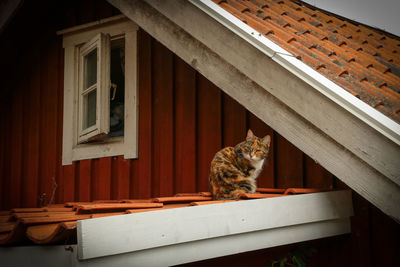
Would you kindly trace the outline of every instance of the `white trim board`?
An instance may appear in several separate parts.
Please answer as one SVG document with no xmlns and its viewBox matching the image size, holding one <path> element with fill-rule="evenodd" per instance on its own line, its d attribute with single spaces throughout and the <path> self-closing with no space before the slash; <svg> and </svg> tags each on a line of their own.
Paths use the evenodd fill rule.
<svg viewBox="0 0 400 267">
<path fill-rule="evenodd" d="M 293 55 L 282 48 L 254 29 L 252 28 L 212 1 L 208 0 L 188 0 L 194 5 L 199 8 L 226 27 L 271 58 L 289 71 L 294 74 L 342 107 L 359 118 L 366 123 L 400 146 L 400 125 L 351 94 L 321 74 L 299 60 Z"/>
<path fill-rule="evenodd" d="M 20 247 L 0 248 L 0 257 L 2 260 L 2 265 L 7 267 L 14 266 L 34 267 L 38 266 L 45 267 L 54 267 L 54 263 L 57 263 L 57 267 L 86 266 L 111 266 L 116 267 L 135 266 L 139 267 L 164 266 L 169 266 L 197 261 L 240 253 L 255 250 L 297 242 L 343 234 L 350 232 L 349 219 L 339 219 L 294 226 L 247 233 L 197 241 L 143 250 L 121 254 L 84 260 L 78 260 L 77 249 L 78 251 L 78 245 L 66 246 L 38 246 Z M 71 247 L 72 251 L 64 249 Z M 282 236 L 287 237 L 282 240 Z"/>
<path fill-rule="evenodd" d="M 294 75 L 266 55 L 187 1 L 177 0 L 167 4 L 163 1 L 150 0 L 146 2 L 125 0 L 107 0 L 138 25 L 251 112 L 345 183 L 388 215 L 400 220 L 400 210 L 397 205 L 400 201 L 400 186 L 395 181 L 399 180 L 400 147 L 389 139 Z"/>
<path fill-rule="evenodd" d="M 400 187 L 400 126 L 388 118 L 350 94 L 313 69 L 309 67 L 269 40 L 255 31 L 210 0 L 196 1 L 191 2 L 178 0 L 171 3 L 158 0 L 145 1 L 167 18 L 187 32 L 245 75 L 255 82 L 296 112 L 361 159 L 386 176 Z M 199 5 L 205 13 L 199 10 Z M 126 0 L 127 5 L 131 1 Z"/>
<path fill-rule="evenodd" d="M 182 254 L 180 250 L 172 254 L 179 262 L 168 262 L 168 264 L 176 264 L 207 259 L 237 253 L 287 244 L 336 235 L 350 233 L 350 222 L 349 217 L 353 215 L 351 192 L 348 190 L 252 200 L 180 208 L 123 215 L 78 221 L 78 259 L 83 260 L 131 252 L 138 252 L 157 248 L 170 250 L 171 246 L 183 247 L 192 252 L 188 255 L 176 256 Z M 200 247 L 208 252 L 199 252 Z"/>
</svg>

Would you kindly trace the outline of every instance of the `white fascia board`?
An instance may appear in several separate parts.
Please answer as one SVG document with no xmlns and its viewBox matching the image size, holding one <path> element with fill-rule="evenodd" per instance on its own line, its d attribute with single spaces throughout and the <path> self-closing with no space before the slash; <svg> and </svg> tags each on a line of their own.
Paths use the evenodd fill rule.
<svg viewBox="0 0 400 267">
<path fill-rule="evenodd" d="M 184 260 L 184 262 L 194 261 L 236 253 L 336 235 L 350 233 L 350 224 L 349 217 L 353 215 L 353 211 L 350 191 L 346 190 L 264 199 L 250 200 L 200 206 L 187 207 L 100 218 L 78 221 L 78 258 L 82 260 L 159 248 L 167 248 L 171 246 L 191 245 L 205 247 L 212 246 L 216 254 L 209 252 L 199 258 L 194 255 Z M 249 249 L 240 241 L 250 233 L 255 239 L 260 235 L 264 241 L 253 248 Z M 236 248 L 232 247 L 228 252 L 225 248 L 234 239 Z M 271 242 L 264 242 L 270 234 Z M 220 245 L 214 247 L 215 241 Z"/>
<path fill-rule="evenodd" d="M 229 235 L 217 238 L 207 239 L 165 246 L 102 257 L 83 260 L 79 260 L 77 255 L 78 245 L 66 246 L 38 246 L 20 247 L 0 248 L 0 257 L 4 266 L 30 266 L 53 267 L 56 262 L 58 267 L 85 266 L 107 266 L 120 267 L 130 266 L 134 267 L 171 266 L 240 253 L 298 242 L 350 233 L 350 218 L 345 218 L 304 224 L 245 233 L 234 235 Z"/>
<path fill-rule="evenodd" d="M 217 4 L 210 0 L 189 0 L 192 4 L 200 9 L 265 54 L 273 60 L 311 86 L 349 112 L 354 115 L 374 129 L 400 146 L 400 125 L 391 119 L 359 99 L 318 72 L 294 57 L 294 56 L 267 38 L 265 36 L 243 22 L 222 8 Z"/>
</svg>

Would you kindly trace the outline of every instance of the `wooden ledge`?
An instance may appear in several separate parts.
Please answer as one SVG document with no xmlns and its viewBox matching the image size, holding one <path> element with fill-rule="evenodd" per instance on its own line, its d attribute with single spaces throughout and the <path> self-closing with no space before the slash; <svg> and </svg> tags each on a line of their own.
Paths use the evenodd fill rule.
<svg viewBox="0 0 400 267">
<path fill-rule="evenodd" d="M 182 250 L 183 246 L 199 252 L 195 260 L 207 259 L 212 255 L 216 257 L 226 255 L 227 251 L 236 253 L 336 235 L 350 233 L 350 217 L 353 213 L 350 190 L 296 195 L 270 194 L 260 194 L 264 197 L 273 195 L 278 196 L 247 201 L 210 201 L 190 202 L 191 207 L 169 208 L 167 204 L 162 208 L 164 212 L 141 212 L 137 210 L 129 210 L 125 216 L 112 216 L 107 218 L 77 221 L 78 245 L 78 257 L 82 260 L 119 254 L 148 252 L 152 255 L 157 252 L 166 257 L 157 259 L 167 265 L 174 265 L 193 261 L 193 253 L 189 253 L 186 257 L 171 257 Z M 247 236 L 252 236 L 250 249 L 248 243 Z M 245 243 L 241 238 L 247 239 Z"/>
</svg>

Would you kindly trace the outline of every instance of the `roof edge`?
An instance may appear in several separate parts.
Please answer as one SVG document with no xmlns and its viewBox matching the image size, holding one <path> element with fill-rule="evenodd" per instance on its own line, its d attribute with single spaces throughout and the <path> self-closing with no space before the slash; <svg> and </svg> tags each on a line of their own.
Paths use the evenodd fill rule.
<svg viewBox="0 0 400 267">
<path fill-rule="evenodd" d="M 343 108 L 386 137 L 398 145 L 400 145 L 400 125 L 388 117 L 362 101 L 348 92 L 340 86 L 327 78 L 298 59 L 293 55 L 232 15 L 211 0 L 188 0 L 194 5 L 255 47 L 283 67 L 317 90 L 325 96 Z"/>
</svg>

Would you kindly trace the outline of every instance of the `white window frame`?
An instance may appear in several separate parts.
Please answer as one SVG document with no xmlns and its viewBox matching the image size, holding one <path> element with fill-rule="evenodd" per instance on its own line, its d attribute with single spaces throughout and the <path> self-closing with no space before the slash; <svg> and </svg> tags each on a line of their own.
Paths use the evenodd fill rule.
<svg viewBox="0 0 400 267">
<path fill-rule="evenodd" d="M 64 58 L 64 100 L 63 133 L 62 165 L 71 165 L 73 161 L 121 155 L 125 158 L 137 158 L 138 118 L 137 68 L 137 34 L 138 26 L 123 15 L 116 16 L 63 30 L 56 33 L 63 36 Z M 124 115 L 124 137 L 111 138 L 106 141 L 90 143 L 80 143 L 79 133 L 79 72 L 80 48 L 94 38 L 100 34 L 105 34 L 110 36 L 111 40 L 121 38 L 125 38 L 125 92 Z M 102 116 L 104 121 L 109 120 L 109 109 L 106 108 Z M 102 96 L 103 102 L 105 99 L 109 101 L 108 93 Z M 108 83 L 110 78 L 103 75 L 98 79 L 107 79 Z M 102 105 L 108 105 L 104 101 Z"/>
<path fill-rule="evenodd" d="M 79 143 L 85 142 L 100 136 L 108 134 L 109 130 L 109 123 L 110 121 L 109 110 L 110 66 L 110 36 L 103 33 L 99 33 L 88 42 L 79 48 L 79 53 L 78 68 L 79 72 L 78 83 L 78 133 L 77 137 Z M 96 117 L 95 124 L 87 128 L 83 129 L 84 113 L 84 96 L 94 91 L 96 91 Z M 97 64 L 96 75 L 97 79 L 95 84 L 91 85 L 89 88 L 85 88 L 84 83 L 85 80 L 84 65 L 85 56 L 97 49 L 96 58 L 97 56 Z"/>
</svg>

